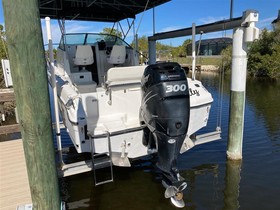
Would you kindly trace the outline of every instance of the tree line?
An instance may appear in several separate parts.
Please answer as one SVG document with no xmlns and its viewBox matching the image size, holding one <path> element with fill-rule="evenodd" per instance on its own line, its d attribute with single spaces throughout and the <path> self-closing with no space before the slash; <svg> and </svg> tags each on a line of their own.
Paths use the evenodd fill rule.
<svg viewBox="0 0 280 210">
<path fill-rule="evenodd" d="M 269 31 L 265 29 L 261 31 L 260 38 L 249 44 L 248 45 L 248 64 L 247 68 L 249 76 L 256 77 L 278 78 L 280 77 L 280 24 L 279 22 L 273 25 L 273 30 Z M 231 69 L 232 51 L 232 46 L 230 46 L 222 51 L 222 56 L 224 65 L 224 69 L 227 71 Z"/>
</svg>

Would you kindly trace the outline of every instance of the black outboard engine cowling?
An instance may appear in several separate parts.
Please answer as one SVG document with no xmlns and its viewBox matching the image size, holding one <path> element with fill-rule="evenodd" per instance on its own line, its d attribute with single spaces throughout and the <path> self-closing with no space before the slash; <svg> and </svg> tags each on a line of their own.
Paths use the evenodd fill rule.
<svg viewBox="0 0 280 210">
<path fill-rule="evenodd" d="M 177 157 L 187 133 L 189 122 L 190 104 L 190 100 L 188 84 L 185 72 L 178 63 L 170 62 L 165 63 L 160 63 L 147 66 L 144 72 L 141 83 L 142 91 L 142 102 L 140 112 L 140 117 L 147 126 L 144 130 L 143 140 L 143 144 L 150 149 L 156 147 L 158 155 L 158 160 L 157 165 L 171 184 L 180 181 L 180 176 L 177 167 Z"/>
</svg>

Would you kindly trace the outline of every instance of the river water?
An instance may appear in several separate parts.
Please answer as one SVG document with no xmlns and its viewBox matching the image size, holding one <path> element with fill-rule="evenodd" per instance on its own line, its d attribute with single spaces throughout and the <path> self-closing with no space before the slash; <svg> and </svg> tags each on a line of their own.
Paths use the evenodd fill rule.
<svg viewBox="0 0 280 210">
<path fill-rule="evenodd" d="M 280 81 L 257 81 L 252 79 L 247 81 L 247 95 L 245 111 L 245 122 L 243 146 L 243 161 L 228 161 L 226 157 L 228 134 L 230 79 L 226 77 L 224 81 L 224 91 L 222 95 L 218 95 L 219 75 L 211 73 L 204 73 L 196 76 L 212 94 L 215 101 L 212 107 L 210 119 L 207 128 L 202 129 L 201 133 L 215 130 L 218 119 L 218 107 L 221 107 L 221 117 L 222 139 L 217 141 L 195 147 L 180 156 L 178 163 L 181 174 L 187 182 L 188 186 L 184 193 L 185 209 L 196 210 L 220 209 L 267 210 L 280 209 L 280 101 Z M 95 187 L 92 172 L 60 179 L 62 199 L 66 201 L 68 209 L 121 210 L 161 210 L 176 209 L 169 200 L 164 198 L 164 189 L 161 184 L 158 172 L 153 166 L 154 159 L 148 156 L 146 159 L 134 161 L 131 168 L 122 168 L 114 167 L 114 182 L 100 186 Z M 222 101 L 222 107 L 219 106 L 219 97 Z M 64 133 L 64 142 L 67 137 Z"/>
</svg>

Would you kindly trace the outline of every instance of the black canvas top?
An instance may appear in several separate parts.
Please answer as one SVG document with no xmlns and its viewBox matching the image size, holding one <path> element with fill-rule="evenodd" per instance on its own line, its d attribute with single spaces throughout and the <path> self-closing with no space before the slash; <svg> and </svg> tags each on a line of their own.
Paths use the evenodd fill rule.
<svg viewBox="0 0 280 210">
<path fill-rule="evenodd" d="M 40 14 L 41 18 L 49 17 L 55 19 L 60 19 L 73 20 L 71 19 L 80 20 L 98 21 L 105 22 L 116 22 L 128 18 L 135 18 L 135 15 L 144 11 L 147 3 L 148 2 L 147 10 L 157 6 L 164 3 L 171 1 L 169 0 L 39 0 L 39 6 Z"/>
</svg>

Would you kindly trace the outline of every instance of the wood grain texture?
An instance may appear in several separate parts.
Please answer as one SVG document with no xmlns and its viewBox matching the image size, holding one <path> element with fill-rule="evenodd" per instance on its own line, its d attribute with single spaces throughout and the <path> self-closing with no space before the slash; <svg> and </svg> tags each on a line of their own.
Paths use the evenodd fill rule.
<svg viewBox="0 0 280 210">
<path fill-rule="evenodd" d="M 51 123 L 46 66 L 43 44 L 41 25 L 37 0 L 15 0 L 13 1 L 7 0 L 2 1 L 4 11 L 6 32 L 9 55 L 10 62 L 17 107 L 21 128 L 22 137 L 31 194 L 33 206 L 33 210 L 40 209 L 51 209 L 53 210 L 60 209 L 60 200 L 56 167 Z"/>
</svg>

